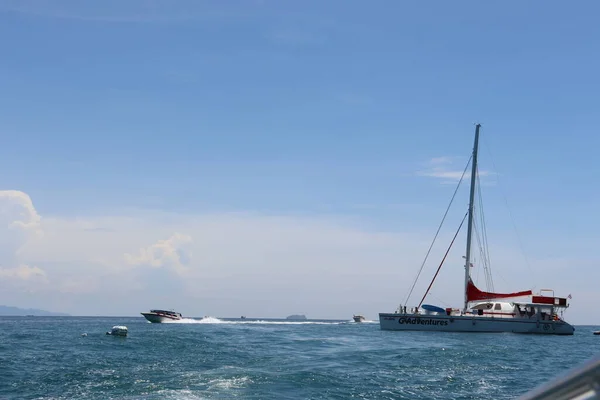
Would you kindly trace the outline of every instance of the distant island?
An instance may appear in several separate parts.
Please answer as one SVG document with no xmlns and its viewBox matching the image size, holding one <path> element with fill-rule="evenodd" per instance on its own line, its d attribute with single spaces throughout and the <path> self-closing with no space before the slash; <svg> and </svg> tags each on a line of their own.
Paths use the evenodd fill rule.
<svg viewBox="0 0 600 400">
<path fill-rule="evenodd" d="M 295 315 L 291 315 L 286 318 L 288 320 L 305 320 L 307 319 L 305 315 L 299 315 L 293 314 Z"/>
<path fill-rule="evenodd" d="M 37 309 L 24 309 L 16 307 L 0 305 L 0 316 L 69 316 L 69 314 L 63 313 L 53 312 Z"/>
</svg>

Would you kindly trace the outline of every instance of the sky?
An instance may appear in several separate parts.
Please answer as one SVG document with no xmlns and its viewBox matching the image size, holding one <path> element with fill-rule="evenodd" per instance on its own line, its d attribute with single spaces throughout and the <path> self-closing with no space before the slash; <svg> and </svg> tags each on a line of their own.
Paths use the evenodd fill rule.
<svg viewBox="0 0 600 400">
<path fill-rule="evenodd" d="M 299 312 L 311 318 L 349 318 L 358 312 L 373 320 L 404 302 L 472 150 L 475 123 L 482 123 L 479 170 L 495 290 L 554 289 L 557 296 L 573 295 L 566 319 L 577 324 L 600 324 L 597 251 L 600 201 L 597 128 L 600 60 L 599 3 L 590 0 L 567 5 L 558 1 L 459 2 L 257 1 L 0 1 L 0 304 L 44 309 L 78 315 L 136 315 L 151 308 L 172 308 L 188 316 L 280 317 Z M 436 305 L 462 307 L 465 233 L 463 228 L 426 302 Z M 462 185 L 408 305 L 418 304 L 468 206 L 468 185 Z M 485 290 L 482 268 L 476 256 L 473 278 Z"/>
</svg>

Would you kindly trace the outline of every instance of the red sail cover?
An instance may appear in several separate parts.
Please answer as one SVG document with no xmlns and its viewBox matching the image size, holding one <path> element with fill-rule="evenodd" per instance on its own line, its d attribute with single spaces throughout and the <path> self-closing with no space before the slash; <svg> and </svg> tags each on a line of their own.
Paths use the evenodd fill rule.
<svg viewBox="0 0 600 400">
<path fill-rule="evenodd" d="M 469 302 L 474 301 L 501 298 L 515 297 L 532 295 L 532 291 L 530 290 L 512 293 L 497 293 L 485 292 L 478 289 L 473 283 L 471 279 L 469 279 L 467 290 L 467 299 Z"/>
</svg>

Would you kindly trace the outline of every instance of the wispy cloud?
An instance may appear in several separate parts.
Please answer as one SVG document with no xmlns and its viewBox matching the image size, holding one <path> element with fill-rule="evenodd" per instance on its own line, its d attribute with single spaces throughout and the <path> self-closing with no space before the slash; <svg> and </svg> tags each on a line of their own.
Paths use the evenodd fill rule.
<svg viewBox="0 0 600 400">
<path fill-rule="evenodd" d="M 433 165 L 447 164 L 451 164 L 456 159 L 453 157 L 446 156 L 443 156 L 439 157 L 435 157 L 431 159 L 429 163 Z"/>
<path fill-rule="evenodd" d="M 432 168 L 431 170 L 427 171 L 421 173 L 421 175 L 426 176 L 443 179 L 451 180 L 455 181 L 460 179 L 463 174 L 463 171 L 455 170 L 448 170 L 441 168 Z M 479 174 L 481 176 L 488 176 L 490 172 L 486 171 L 480 171 Z M 465 178 L 470 178 L 470 172 L 466 172 L 464 175 Z"/>
<path fill-rule="evenodd" d="M 0 277 L 5 278 L 13 278 L 17 279 L 26 280 L 37 278 L 45 278 L 46 276 L 45 271 L 35 266 L 32 267 L 24 264 L 19 265 L 19 266 L 11 268 L 0 268 Z"/>
<path fill-rule="evenodd" d="M 440 179 L 442 184 L 454 184 L 463 176 L 464 164 L 462 166 L 463 170 L 458 168 L 459 165 L 457 157 L 442 156 L 440 157 L 435 157 L 429 160 L 427 164 L 427 168 L 417 172 L 418 175 Z M 489 176 L 490 172 L 486 170 L 479 170 L 479 176 L 484 177 Z M 471 174 L 469 167 L 464 174 L 464 179 L 470 179 Z"/>
</svg>

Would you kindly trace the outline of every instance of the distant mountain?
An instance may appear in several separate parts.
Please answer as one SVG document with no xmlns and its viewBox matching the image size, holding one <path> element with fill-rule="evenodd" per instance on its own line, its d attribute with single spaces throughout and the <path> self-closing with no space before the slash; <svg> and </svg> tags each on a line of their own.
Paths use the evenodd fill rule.
<svg viewBox="0 0 600 400">
<path fill-rule="evenodd" d="M 25 316 L 29 315 L 38 316 L 69 316 L 69 314 L 53 312 L 43 310 L 35 309 L 24 309 L 10 306 L 6 306 L 0 305 L 0 316 Z"/>
</svg>

